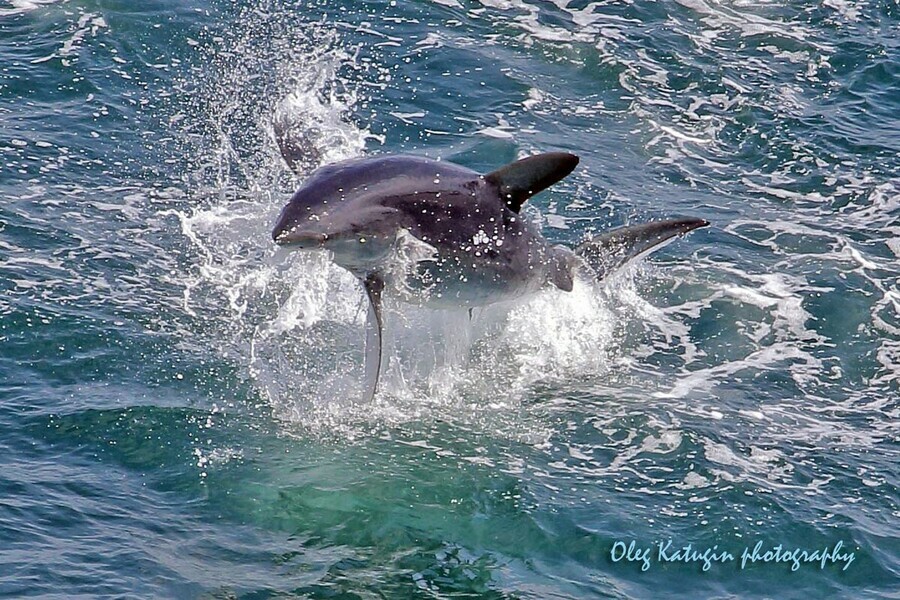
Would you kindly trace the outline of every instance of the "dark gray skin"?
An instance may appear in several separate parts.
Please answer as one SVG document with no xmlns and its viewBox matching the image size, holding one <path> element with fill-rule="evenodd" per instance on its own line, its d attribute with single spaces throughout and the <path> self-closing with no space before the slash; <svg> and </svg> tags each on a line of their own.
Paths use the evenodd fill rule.
<svg viewBox="0 0 900 600">
<path fill-rule="evenodd" d="M 413 156 L 390 156 L 342 162 L 319 169 L 295 194 L 279 218 L 272 236 L 279 245 L 301 248 L 324 248 L 333 251 L 334 261 L 362 280 L 379 276 L 390 290 L 410 302 L 447 307 L 475 307 L 522 296 L 549 283 L 570 291 L 575 257 L 569 249 L 552 246 L 501 199 L 499 185 L 489 178 L 457 165 Z M 386 263 L 402 230 L 432 248 L 431 256 L 403 270 L 386 268 Z M 573 164 L 578 160 L 570 155 L 560 155 L 559 161 Z"/>
<path fill-rule="evenodd" d="M 452 163 L 411 156 L 389 156 L 351 160 L 319 168 L 303 185 L 284 208 L 272 233 L 277 244 L 300 249 L 325 249 L 333 252 L 333 260 L 362 280 L 370 301 L 366 361 L 369 399 L 375 393 L 381 360 L 382 298 L 385 291 L 405 301 L 439 307 L 475 307 L 520 297 L 550 285 L 571 292 L 576 269 L 585 264 L 598 279 L 630 260 L 685 232 L 708 224 L 699 218 L 657 222 L 617 229 L 581 244 L 575 251 L 548 243 L 518 212 L 526 199 L 570 174 L 579 158 L 567 153 L 550 153 L 525 158 L 484 176 Z"/>
</svg>

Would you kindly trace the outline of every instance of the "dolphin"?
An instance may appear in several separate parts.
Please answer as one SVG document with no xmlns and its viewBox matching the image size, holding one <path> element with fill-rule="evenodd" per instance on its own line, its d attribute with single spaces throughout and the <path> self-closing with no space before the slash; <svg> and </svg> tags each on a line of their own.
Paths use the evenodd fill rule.
<svg viewBox="0 0 900 600">
<path fill-rule="evenodd" d="M 529 198 L 569 175 L 580 161 L 576 155 L 562 152 L 552 152 L 526 157 L 485 175 L 452 163 L 417 156 L 390 155 L 353 159 L 326 165 L 313 172 L 283 208 L 271 235 L 279 246 L 300 249 L 324 249 L 331 252 L 332 260 L 361 280 L 369 302 L 366 327 L 366 399 L 372 399 L 377 389 L 382 359 L 383 297 L 386 293 L 403 301 L 438 307 L 476 307 L 523 297 L 549 286 L 570 292 L 577 272 L 583 268 L 598 281 L 630 261 L 691 230 L 710 224 L 705 220 L 689 217 L 616 228 L 586 241 L 573 249 L 549 243 L 519 211 Z"/>
</svg>

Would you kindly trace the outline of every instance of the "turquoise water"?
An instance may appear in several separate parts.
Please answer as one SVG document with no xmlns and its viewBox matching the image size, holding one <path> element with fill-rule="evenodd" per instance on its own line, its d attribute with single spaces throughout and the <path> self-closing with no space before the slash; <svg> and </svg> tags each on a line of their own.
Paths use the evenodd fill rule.
<svg viewBox="0 0 900 600">
<path fill-rule="evenodd" d="M 0 0 L 0 558 L 0 596 L 215 598 L 897 598 L 900 585 L 900 7 L 890 0 L 621 2 L 474 0 L 372 2 Z M 300 181 L 280 161 L 272 133 L 272 119 L 284 119 L 309 143 L 306 167 L 363 154 L 406 152 L 438 157 L 486 171 L 534 151 L 565 150 L 583 159 L 573 176 L 533 200 L 529 214 L 551 240 L 570 244 L 609 226 L 674 216 L 704 217 L 713 223 L 599 286 L 580 281 L 571 295 L 551 290 L 521 303 L 458 314 L 389 304 L 384 392 L 369 406 L 359 403 L 365 307 L 357 282 L 321 256 L 276 252 L 268 234 L 279 210 Z M 834 552 L 846 558 L 793 565 L 763 556 L 772 549 Z M 709 564 L 672 555 L 686 545 L 734 557 Z M 741 558 L 762 543 L 757 560 Z"/>
</svg>

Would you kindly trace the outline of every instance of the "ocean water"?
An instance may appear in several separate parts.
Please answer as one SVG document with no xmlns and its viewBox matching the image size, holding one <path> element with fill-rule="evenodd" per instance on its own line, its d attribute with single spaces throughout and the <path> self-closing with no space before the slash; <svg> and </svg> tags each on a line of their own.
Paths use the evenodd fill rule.
<svg viewBox="0 0 900 600">
<path fill-rule="evenodd" d="M 899 598 L 900 584 L 900 7 L 895 0 L 674 0 L 652 1 L 514 0 L 317 1 L 241 0 L 0 0 L 0 597 L 287 598 Z M 268 236 L 278 211 L 301 181 L 278 157 L 272 126 L 281 119 L 308 144 L 305 170 L 346 157 L 403 152 L 450 160 L 485 172 L 530 153 L 562 149 L 582 157 L 576 173 L 533 200 L 527 214 L 554 241 L 571 244 L 612 226 L 674 216 L 699 216 L 713 223 L 599 285 L 579 280 L 571 295 L 552 290 L 517 303 L 460 313 L 389 304 L 384 389 L 372 403 L 359 402 L 365 303 L 357 282 L 321 255 L 278 252 Z"/>
</svg>

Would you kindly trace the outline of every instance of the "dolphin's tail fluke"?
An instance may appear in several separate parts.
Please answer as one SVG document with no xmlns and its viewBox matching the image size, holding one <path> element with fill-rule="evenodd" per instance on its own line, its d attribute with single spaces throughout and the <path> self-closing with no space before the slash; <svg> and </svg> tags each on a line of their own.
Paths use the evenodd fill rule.
<svg viewBox="0 0 900 600">
<path fill-rule="evenodd" d="M 318 131 L 302 121 L 300 115 L 291 112 L 288 104 L 284 103 L 272 118 L 274 137 L 282 157 L 287 165 L 295 174 L 302 175 L 307 174 L 316 168 L 322 161 L 322 156 L 316 144 L 316 140 L 319 135 Z"/>
<path fill-rule="evenodd" d="M 701 219 L 673 219 L 623 227 L 609 231 L 584 242 L 574 249 L 575 254 L 582 258 L 598 279 L 603 279 L 615 270 L 636 259 L 664 245 L 679 236 L 698 228 L 709 225 L 708 221 Z"/>
</svg>

